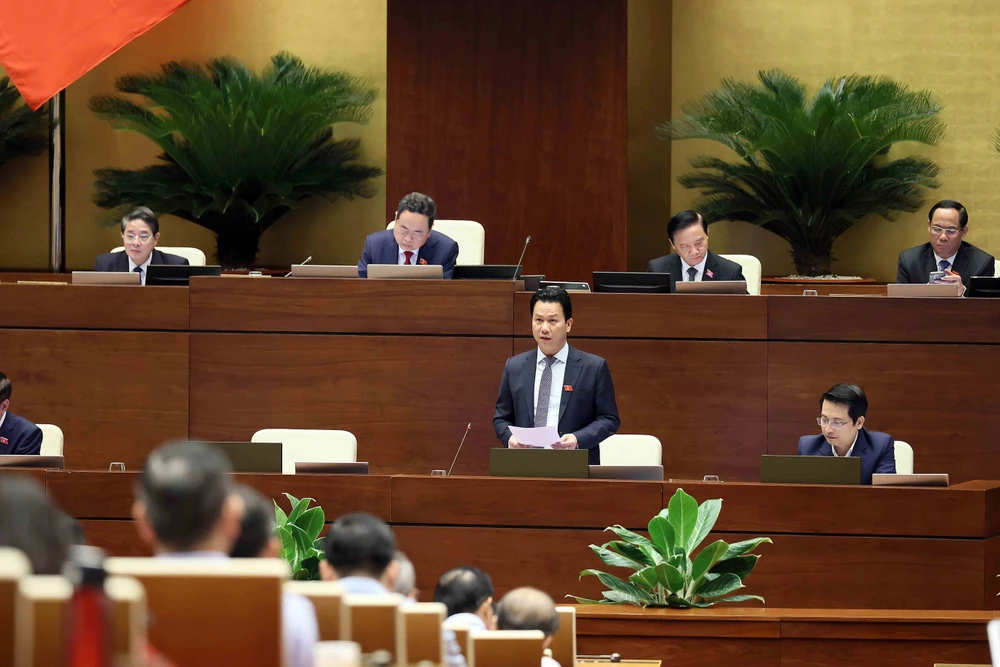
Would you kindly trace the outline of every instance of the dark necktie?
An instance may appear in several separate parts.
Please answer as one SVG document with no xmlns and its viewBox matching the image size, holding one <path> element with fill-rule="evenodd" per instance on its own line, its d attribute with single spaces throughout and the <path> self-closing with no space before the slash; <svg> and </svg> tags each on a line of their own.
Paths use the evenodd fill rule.
<svg viewBox="0 0 1000 667">
<path fill-rule="evenodd" d="M 949 269 L 950 265 L 950 263 L 946 260 L 942 259 L 939 263 L 939 268 L 941 271 L 945 271 Z"/>
<path fill-rule="evenodd" d="M 414 253 L 411 251 L 404 251 L 405 260 L 404 263 L 406 265 L 412 265 L 411 259 Z"/>
<path fill-rule="evenodd" d="M 688 279 L 690 281 L 694 281 L 697 274 L 697 269 L 694 267 L 690 267 L 687 269 Z"/>
<path fill-rule="evenodd" d="M 141 267 L 137 265 L 133 271 L 133 272 L 138 273 L 140 278 L 140 284 L 143 284 L 143 271 Z"/>
<path fill-rule="evenodd" d="M 548 425 L 547 421 L 552 383 L 552 364 L 556 361 L 555 357 L 545 357 L 545 367 L 542 373 L 538 393 L 537 403 L 534 420 L 534 427 L 543 427 Z"/>
</svg>

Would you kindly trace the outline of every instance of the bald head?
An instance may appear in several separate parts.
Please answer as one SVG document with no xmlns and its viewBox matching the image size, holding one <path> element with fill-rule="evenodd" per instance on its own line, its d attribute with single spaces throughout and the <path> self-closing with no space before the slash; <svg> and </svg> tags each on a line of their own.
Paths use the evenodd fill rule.
<svg viewBox="0 0 1000 667">
<path fill-rule="evenodd" d="M 548 637 L 554 635 L 559 627 L 559 618 L 552 598 L 540 590 L 528 587 L 521 587 L 513 590 L 506 594 L 500 602 L 497 614 L 497 630 L 540 630 Z"/>
</svg>

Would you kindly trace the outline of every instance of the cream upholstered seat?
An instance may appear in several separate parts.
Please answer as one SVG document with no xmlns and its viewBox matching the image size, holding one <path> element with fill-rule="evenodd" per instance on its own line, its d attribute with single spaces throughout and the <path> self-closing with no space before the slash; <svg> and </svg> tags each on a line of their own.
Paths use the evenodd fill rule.
<svg viewBox="0 0 1000 667">
<path fill-rule="evenodd" d="M 357 462 L 357 439 L 351 432 L 342 430 L 270 428 L 257 431 L 251 438 L 251 442 L 282 442 L 282 474 L 294 474 L 296 462 L 322 462 L 326 463 Z"/>
<path fill-rule="evenodd" d="M 656 436 L 637 434 L 614 434 L 599 444 L 601 465 L 662 465 L 662 445 Z"/>
<path fill-rule="evenodd" d="M 22 551 L 9 547 L 0 547 L 0 665 L 14 665 L 15 602 L 17 598 L 18 584 L 22 578 L 30 576 L 32 571 L 31 564 L 27 557 Z"/>
<path fill-rule="evenodd" d="M 335 581 L 287 581 L 283 587 L 284 591 L 301 595 L 310 600 L 315 610 L 318 626 L 320 641 L 338 641 L 340 637 L 340 628 L 342 600 L 344 593 L 342 585 Z"/>
<path fill-rule="evenodd" d="M 20 667 L 41 667 L 64 664 L 67 603 L 73 595 L 73 586 L 66 577 L 51 575 L 36 575 L 20 578 L 14 607 L 15 613 L 14 664 Z"/>
<path fill-rule="evenodd" d="M 403 604 L 397 608 L 396 635 L 396 649 L 394 656 L 398 665 L 416 665 L 426 661 L 434 665 L 444 665 L 446 654 L 442 629 L 442 625 L 447 614 L 447 606 L 438 602 Z"/>
<path fill-rule="evenodd" d="M 898 474 L 912 474 L 914 469 L 914 456 L 912 447 L 907 442 L 895 440 L 894 443 L 894 453 L 896 472 Z"/>
<path fill-rule="evenodd" d="M 360 645 L 362 654 L 369 654 L 383 649 L 391 654 L 396 650 L 397 622 L 397 610 L 403 598 L 398 594 L 378 595 L 348 595 L 343 596 L 341 610 L 340 637 L 341 641 L 351 641 Z"/>
<path fill-rule="evenodd" d="M 457 242 L 459 246 L 459 252 L 456 265 L 484 265 L 485 231 L 480 223 L 470 220 L 434 220 L 433 229 L 447 236 Z M 394 220 L 387 225 L 387 229 L 394 229 Z"/>
<path fill-rule="evenodd" d="M 42 432 L 43 437 L 40 452 L 44 456 L 62 456 L 64 449 L 64 436 L 60 427 L 52 424 L 36 424 Z"/>
<path fill-rule="evenodd" d="M 576 608 L 572 606 L 555 606 L 556 611 L 559 616 L 559 627 L 550 646 L 553 659 L 561 665 L 577 665 L 576 628 Z"/>
<path fill-rule="evenodd" d="M 742 271 L 747 284 L 747 290 L 750 295 L 760 295 L 761 291 L 762 273 L 762 269 L 761 262 L 755 256 L 742 254 L 722 254 L 721 257 L 737 263 L 742 267 Z"/>
<path fill-rule="evenodd" d="M 162 252 L 183 257 L 188 260 L 190 266 L 205 266 L 207 262 L 206 254 L 202 250 L 192 247 L 176 247 L 158 246 L 155 248 Z M 124 247 L 120 246 L 113 249 L 111 252 L 124 252 Z"/>
<path fill-rule="evenodd" d="M 538 630 L 528 631 L 472 631 L 469 642 L 468 667 L 536 667 L 540 664 L 543 648 L 544 634 Z"/>
</svg>

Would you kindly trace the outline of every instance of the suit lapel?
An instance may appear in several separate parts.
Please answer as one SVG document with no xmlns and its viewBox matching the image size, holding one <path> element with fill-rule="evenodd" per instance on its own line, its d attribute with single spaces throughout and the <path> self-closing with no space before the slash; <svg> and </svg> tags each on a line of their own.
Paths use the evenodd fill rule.
<svg viewBox="0 0 1000 667">
<path fill-rule="evenodd" d="M 668 257 L 667 266 L 667 273 L 671 274 L 671 282 L 679 282 L 683 279 L 681 275 L 681 261 L 679 256 L 677 253 L 673 253 Z"/>
<path fill-rule="evenodd" d="M 833 456 L 833 449 L 831 444 L 824 437 L 821 445 L 818 451 L 818 455 L 823 456 Z"/>
<path fill-rule="evenodd" d="M 9 441 L 12 431 L 12 416 L 8 411 L 7 415 L 2 425 L 0 425 L 0 437 L 7 441 L 6 443 L 0 440 L 0 453 L 6 453 L 10 451 L 10 445 Z"/>
<path fill-rule="evenodd" d="M 925 250 L 923 254 L 923 270 L 924 280 L 926 283 L 930 273 L 939 270 L 935 260 L 932 246 L 928 243 L 925 247 Z"/>
<path fill-rule="evenodd" d="M 526 426 L 530 427 L 534 425 L 534 415 L 535 411 L 534 398 L 534 383 L 537 360 L 537 349 L 525 357 L 525 362 L 520 371 L 522 386 L 524 387 L 523 396 L 523 401 L 526 411 L 529 416 L 529 422 Z"/>
<path fill-rule="evenodd" d="M 709 250 L 707 257 L 702 278 L 703 281 L 714 280 L 718 265 L 717 256 Z"/>
<path fill-rule="evenodd" d="M 864 458 L 866 452 L 870 447 L 870 442 L 866 431 L 863 427 L 858 433 L 858 437 L 851 455 L 854 457 Z"/>
<path fill-rule="evenodd" d="M 567 391 L 566 387 L 576 387 L 582 370 L 582 363 L 580 355 L 575 349 L 570 346 L 567 359 L 567 366 L 565 370 L 564 377 L 563 387 L 560 399 L 559 419 L 560 423 L 574 394 L 574 391 Z"/>
<path fill-rule="evenodd" d="M 964 276 L 964 273 L 967 269 L 970 254 L 968 251 L 968 247 L 964 241 L 960 246 L 951 270 Z"/>
<path fill-rule="evenodd" d="M 161 265 L 165 262 L 162 261 L 162 253 L 154 248 L 151 253 L 150 265 Z"/>
<path fill-rule="evenodd" d="M 123 251 L 119 253 L 115 253 L 116 256 L 115 260 L 116 266 L 117 271 L 125 272 L 129 272 L 129 259 L 127 253 Z"/>
<path fill-rule="evenodd" d="M 387 238 L 383 247 L 384 256 L 381 263 L 390 264 L 397 264 L 399 255 L 399 247 L 396 242 L 392 231 L 390 230 Z"/>
</svg>

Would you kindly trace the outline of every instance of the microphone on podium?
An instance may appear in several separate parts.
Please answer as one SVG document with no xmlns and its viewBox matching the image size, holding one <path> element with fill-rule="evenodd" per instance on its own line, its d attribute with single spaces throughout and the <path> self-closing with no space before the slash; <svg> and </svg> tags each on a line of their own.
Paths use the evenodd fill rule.
<svg viewBox="0 0 1000 667">
<path fill-rule="evenodd" d="M 312 256 L 308 256 L 304 261 L 297 265 L 300 266 L 307 264 L 314 258 Z M 291 271 L 285 275 L 286 278 L 291 276 L 292 272 Z"/>
<path fill-rule="evenodd" d="M 469 423 L 461 441 L 455 456 L 451 465 L 447 473 L 448 476 L 450 476 L 466 439 L 468 434 L 471 429 L 471 423 Z"/>
<path fill-rule="evenodd" d="M 520 276 L 521 268 L 523 260 L 528 245 L 530 242 L 532 236 L 528 235 L 525 242 L 523 249 L 515 269 L 513 280 L 517 280 Z"/>
</svg>

